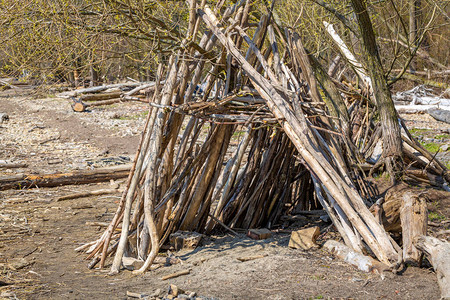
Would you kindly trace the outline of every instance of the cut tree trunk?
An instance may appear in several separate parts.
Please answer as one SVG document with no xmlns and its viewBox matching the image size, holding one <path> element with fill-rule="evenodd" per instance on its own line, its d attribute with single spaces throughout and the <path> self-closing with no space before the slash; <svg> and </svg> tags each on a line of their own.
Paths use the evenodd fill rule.
<svg viewBox="0 0 450 300">
<path fill-rule="evenodd" d="M 402 229 L 403 251 L 403 261 L 408 262 L 419 263 L 421 256 L 420 252 L 413 244 L 414 238 L 425 235 L 427 231 L 427 207 L 425 199 L 422 194 L 419 194 L 413 191 L 406 191 L 402 197 L 402 205 L 400 210 L 400 214 Z"/>
<path fill-rule="evenodd" d="M 441 292 L 442 299 L 450 299 L 450 243 L 442 241 L 436 238 L 428 236 L 421 236 L 414 239 L 414 244 L 417 248 L 425 253 L 428 257 L 436 273 Z"/>
<path fill-rule="evenodd" d="M 379 219 L 386 231 L 393 233 L 402 233 L 403 249 L 403 261 L 410 263 L 418 264 L 422 255 L 413 244 L 414 238 L 426 234 L 427 226 L 427 215 L 426 194 L 411 188 L 405 184 L 401 184 L 391 188 L 386 194 L 383 204 L 376 204 L 371 207 L 372 213 Z"/>
</svg>

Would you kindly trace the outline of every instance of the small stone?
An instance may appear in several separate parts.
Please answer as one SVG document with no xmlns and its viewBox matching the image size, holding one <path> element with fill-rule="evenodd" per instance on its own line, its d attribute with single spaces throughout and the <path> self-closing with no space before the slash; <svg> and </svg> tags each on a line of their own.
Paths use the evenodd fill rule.
<svg viewBox="0 0 450 300">
<path fill-rule="evenodd" d="M 0 113 L 0 123 L 1 123 L 5 122 L 9 120 L 9 118 L 8 114 L 4 113 Z"/>
<path fill-rule="evenodd" d="M 179 292 L 178 287 L 176 285 L 172 284 L 170 284 L 169 293 L 171 295 L 176 296 L 174 297 L 178 296 Z"/>
<path fill-rule="evenodd" d="M 144 262 L 145 261 L 134 258 L 130 257 L 126 257 L 124 256 L 122 260 L 123 265 L 126 269 L 131 271 L 139 269 L 143 266 Z"/>
<path fill-rule="evenodd" d="M 2 293 L 1 291 L 0 297 L 4 299 L 13 299 L 15 298 L 15 294 L 11 292 L 7 291 L 3 291 Z"/>
<path fill-rule="evenodd" d="M 149 296 L 153 297 L 157 297 L 161 296 L 162 292 L 162 290 L 158 288 L 159 289 L 157 289 Z"/>
<path fill-rule="evenodd" d="M 440 148 L 441 151 L 445 151 L 444 152 L 449 150 L 450 146 L 450 144 L 444 144 L 446 145 L 442 145 Z"/>
<path fill-rule="evenodd" d="M 317 243 L 316 245 L 316 240 L 319 234 L 320 234 L 320 230 L 318 226 L 315 226 L 313 227 L 291 232 L 291 237 L 289 243 L 289 247 L 297 249 L 302 249 L 307 250 L 314 247 L 318 247 Z"/>
<path fill-rule="evenodd" d="M 361 282 L 364 280 L 360 278 L 353 277 L 352 280 L 354 282 Z"/>
<path fill-rule="evenodd" d="M 181 289 L 177 286 L 173 284 L 170 284 L 169 291 L 169 295 L 171 295 L 175 297 L 176 297 L 184 293 L 184 290 Z"/>
<path fill-rule="evenodd" d="M 62 160 L 58 159 L 50 159 L 52 160 L 48 160 L 47 163 L 50 165 L 58 164 L 62 163 Z"/>
<path fill-rule="evenodd" d="M 188 293 L 187 291 L 189 298 L 194 298 L 196 296 L 196 292 L 190 292 Z"/>
</svg>

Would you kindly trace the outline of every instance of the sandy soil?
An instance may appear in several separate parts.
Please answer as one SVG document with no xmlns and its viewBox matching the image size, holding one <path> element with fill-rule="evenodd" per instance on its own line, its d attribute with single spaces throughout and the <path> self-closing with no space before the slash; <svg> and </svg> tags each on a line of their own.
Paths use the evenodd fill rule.
<svg viewBox="0 0 450 300">
<path fill-rule="evenodd" d="M 87 224 L 94 222 L 109 222 L 116 208 L 119 194 L 56 202 L 57 197 L 79 191 L 107 188 L 109 183 L 77 186 L 0 191 L 0 299 L 127 299 L 127 291 L 146 294 L 165 293 L 171 283 L 185 290 L 193 291 L 205 299 L 322 299 L 335 298 L 356 299 L 439 299 L 439 290 L 434 272 L 429 268 L 410 267 L 398 275 L 386 274 L 384 281 L 379 275 L 364 273 L 332 257 L 322 250 L 302 251 L 288 248 L 289 233 L 276 233 L 272 238 L 261 241 L 252 240 L 243 234 L 236 236 L 225 234 L 205 238 L 196 250 L 175 252 L 181 263 L 157 269 L 135 278 L 128 270 L 112 277 L 107 275 L 108 270 L 88 270 L 84 253 L 75 253 L 74 248 L 98 238 L 104 228 Z M 129 103 L 100 108 L 84 113 L 73 113 L 69 101 L 55 98 L 38 99 L 33 96 L 14 95 L 2 92 L 0 96 L 0 112 L 8 113 L 10 120 L 0 124 L 0 160 L 27 162 L 27 169 L 0 170 L 0 177 L 22 172 L 50 172 L 90 168 L 94 166 L 121 163 L 124 157 L 133 158 L 145 112 L 145 105 Z M 448 230 L 449 201 L 436 193 L 429 208 L 437 215 L 433 232 Z M 189 268 L 191 274 L 165 281 L 160 280 L 162 276 Z M 319 242 L 336 236 L 335 232 L 324 230 Z M 241 263 L 237 258 L 261 254 L 261 258 Z M 331 228 L 320 223 L 322 228 Z"/>
</svg>

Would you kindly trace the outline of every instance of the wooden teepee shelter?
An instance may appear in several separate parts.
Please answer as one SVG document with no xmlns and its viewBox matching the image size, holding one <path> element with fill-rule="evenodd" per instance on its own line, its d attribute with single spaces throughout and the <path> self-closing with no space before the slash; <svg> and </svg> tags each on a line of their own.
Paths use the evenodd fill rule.
<svg viewBox="0 0 450 300">
<path fill-rule="evenodd" d="M 150 267 L 160 248 L 167 240 L 170 234 L 178 230 L 210 232 L 219 224 L 239 228 L 272 227 L 282 214 L 299 205 L 307 210 L 316 198 L 328 214 L 347 245 L 359 252 L 367 251 L 390 267 L 402 261 L 402 251 L 368 209 L 369 200 L 372 194 L 365 181 L 366 158 L 371 156 L 380 138 L 380 128 L 370 116 L 375 110 L 364 97 L 344 99 L 339 89 L 346 88 L 326 74 L 318 62 L 303 47 L 300 35 L 287 29 L 283 30 L 273 20 L 270 12 L 263 16 L 255 28 L 248 25 L 248 17 L 253 1 L 238 1 L 234 6 L 227 8 L 219 19 L 218 8 L 212 9 L 205 5 L 205 0 L 197 7 L 196 1 L 190 1 L 189 29 L 177 53 L 171 56 L 166 66 L 160 65 L 154 93 L 151 97 L 148 116 L 127 186 L 111 223 L 98 240 L 85 245 L 92 267 L 99 263 L 103 268 L 107 257 L 114 256 L 111 272 L 116 273 L 120 269 L 124 255 L 142 259 L 146 262 L 136 273 L 143 273 Z M 404 150 L 408 159 L 417 167 L 427 166 L 427 171 L 445 177 L 445 168 L 431 157 L 408 133 L 405 127 Z M 196 39 L 200 28 L 206 28 L 200 39 Z M 115 230 L 120 224 L 122 229 L 119 234 Z M 421 153 L 420 158 L 412 152 Z"/>
</svg>

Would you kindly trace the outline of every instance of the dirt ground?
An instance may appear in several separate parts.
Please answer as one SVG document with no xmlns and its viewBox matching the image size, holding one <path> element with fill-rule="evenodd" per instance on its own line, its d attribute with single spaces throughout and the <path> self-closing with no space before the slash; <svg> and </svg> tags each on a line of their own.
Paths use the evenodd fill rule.
<svg viewBox="0 0 450 300">
<path fill-rule="evenodd" d="M 175 252 L 181 263 L 157 269 L 137 278 L 126 270 L 115 276 L 107 276 L 109 270 L 87 269 L 86 254 L 73 251 L 80 245 L 97 239 L 104 229 L 101 225 L 91 226 L 92 222 L 109 222 L 116 208 L 120 194 L 91 197 L 57 202 L 57 197 L 81 191 L 107 188 L 111 183 L 87 185 L 0 191 L 0 299 L 127 299 L 127 291 L 146 294 L 163 294 L 172 283 L 185 290 L 193 291 L 205 299 L 439 299 L 440 295 L 435 273 L 429 268 L 409 267 L 399 275 L 386 274 L 383 280 L 380 275 L 364 273 L 332 257 L 321 249 L 304 251 L 288 248 L 289 233 L 277 233 L 267 240 L 255 241 L 242 234 L 236 236 L 225 234 L 205 238 L 196 250 Z M 7 113 L 10 119 L 0 124 L 0 160 L 28 163 L 28 167 L 21 169 L 0 170 L 0 176 L 7 176 L 23 172 L 54 172 L 119 164 L 133 159 L 146 111 L 145 104 L 126 103 L 96 108 L 84 113 L 73 113 L 68 100 L 51 97 L 23 96 L 24 92 L 9 91 L 0 92 L 0 113 Z M 437 191 L 430 202 L 432 233 L 448 239 L 450 197 Z M 164 281 L 160 277 L 189 268 L 191 274 Z M 449 124 L 436 123 L 433 132 L 440 134 Z M 236 258 L 261 255 L 258 259 L 242 262 Z M 320 241 L 337 234 L 325 231 L 321 236 Z M 449 143 L 448 138 L 442 137 L 441 144 Z M 414 126 L 414 121 L 406 118 L 409 126 Z"/>
</svg>

